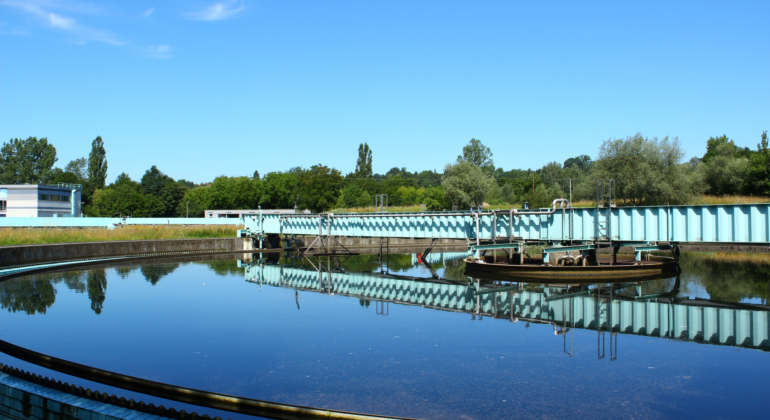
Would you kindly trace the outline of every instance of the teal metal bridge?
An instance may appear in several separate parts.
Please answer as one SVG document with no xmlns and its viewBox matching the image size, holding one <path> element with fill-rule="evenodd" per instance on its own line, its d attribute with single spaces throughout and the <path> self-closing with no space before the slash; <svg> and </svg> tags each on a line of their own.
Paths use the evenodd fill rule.
<svg viewBox="0 0 770 420">
<path fill-rule="evenodd" d="M 575 328 L 715 344 L 770 350 L 770 307 L 759 305 L 733 304 L 677 298 L 675 293 L 651 296 L 608 296 L 608 288 L 570 292 L 565 289 L 545 286 L 535 290 L 525 289 L 521 284 L 496 289 L 476 283 L 464 283 L 430 279 L 418 279 L 395 275 L 366 273 L 349 273 L 320 267 L 316 270 L 300 267 L 264 264 L 258 260 L 253 262 L 241 262 L 246 280 L 258 284 L 346 296 L 407 305 L 416 305 L 438 310 L 466 313 L 471 316 L 484 316 L 516 322 L 544 323 L 553 325 L 554 333 L 560 335 L 570 328 Z M 462 258 L 460 254 L 440 258 L 447 262 L 455 257 Z"/>
<path fill-rule="evenodd" d="M 512 210 L 473 212 L 380 213 L 362 214 L 322 214 L 250 215 L 244 217 L 245 235 L 304 235 L 395 238 L 449 238 L 473 241 L 545 241 L 551 243 L 612 241 L 646 243 L 666 242 L 683 243 L 726 243 L 759 244 L 770 243 L 770 204 L 656 206 L 593 208 L 558 208 L 556 201 L 553 208 L 536 210 Z"/>
</svg>

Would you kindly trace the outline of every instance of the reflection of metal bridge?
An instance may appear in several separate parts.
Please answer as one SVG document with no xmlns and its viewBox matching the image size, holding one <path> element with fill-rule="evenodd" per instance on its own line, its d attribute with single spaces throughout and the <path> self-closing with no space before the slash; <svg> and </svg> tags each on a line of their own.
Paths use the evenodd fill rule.
<svg viewBox="0 0 770 420">
<path fill-rule="evenodd" d="M 436 264 L 443 263 L 449 261 L 454 261 L 466 258 L 469 255 L 468 252 L 444 252 L 442 253 L 435 252 L 427 254 L 425 257 L 421 257 L 423 262 L 430 264 Z M 418 257 L 419 254 L 412 254 L 412 264 L 414 265 L 419 264 Z"/>
<path fill-rule="evenodd" d="M 520 284 L 493 292 L 487 288 L 481 289 L 476 285 L 439 280 L 406 278 L 387 274 L 350 273 L 320 268 L 316 271 L 305 268 L 255 263 L 242 263 L 247 281 L 262 284 L 325 293 L 332 293 L 371 300 L 423 306 L 435 309 L 467 313 L 473 316 L 486 316 L 514 321 L 521 320 L 554 324 L 554 331 L 561 326 L 700 342 L 770 350 L 770 312 L 766 307 L 743 304 L 722 304 L 701 300 L 678 299 L 662 295 L 633 297 L 614 296 L 611 301 L 606 294 L 597 297 L 597 289 L 583 290 L 570 294 L 551 293 L 562 289 L 544 287 L 537 290 L 520 290 Z"/>
</svg>

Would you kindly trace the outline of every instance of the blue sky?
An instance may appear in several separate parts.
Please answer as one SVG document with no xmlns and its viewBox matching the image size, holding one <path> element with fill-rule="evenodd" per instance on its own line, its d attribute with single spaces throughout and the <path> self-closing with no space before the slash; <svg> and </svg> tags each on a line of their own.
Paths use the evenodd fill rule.
<svg viewBox="0 0 770 420">
<path fill-rule="evenodd" d="M 601 141 L 640 133 L 650 137 L 678 136 L 689 157 L 703 155 L 707 138 L 725 133 L 740 145 L 755 148 L 762 131 L 770 129 L 770 2 L 631 2 L 271 1 L 152 1 L 0 0 L 0 139 L 46 137 L 57 147 L 60 166 L 89 152 L 91 139 L 103 136 L 108 154 L 110 181 L 125 170 L 136 180 L 153 164 L 173 177 L 203 182 L 220 175 L 248 175 L 322 163 L 349 173 L 354 168 L 358 144 L 366 141 L 373 148 L 373 171 L 382 173 L 393 167 L 440 170 L 453 160 L 472 136 L 491 147 L 497 167 L 532 169 L 584 153 L 595 157 Z"/>
</svg>

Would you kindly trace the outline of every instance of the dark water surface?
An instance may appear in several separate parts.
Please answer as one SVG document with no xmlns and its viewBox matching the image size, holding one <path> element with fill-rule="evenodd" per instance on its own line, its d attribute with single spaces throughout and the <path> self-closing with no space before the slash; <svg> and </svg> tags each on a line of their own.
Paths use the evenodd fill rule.
<svg viewBox="0 0 770 420">
<path fill-rule="evenodd" d="M 0 339 L 49 355 L 150 380 L 252 398 L 360 412 L 426 418 L 465 419 L 544 418 L 767 418 L 770 371 L 768 307 L 770 265 L 762 257 L 739 261 L 684 254 L 682 278 L 659 280 L 613 290 L 613 301 L 591 288 L 489 282 L 466 275 L 460 254 L 435 254 L 430 268 L 418 263 L 415 255 L 392 255 L 382 266 L 377 256 L 356 256 L 340 261 L 289 259 L 245 262 L 222 260 L 174 263 L 161 262 L 26 277 L 0 283 Z M 504 291 L 474 297 L 473 291 L 505 286 Z M 22 367 L 20 362 L 2 354 L 0 362 Z"/>
</svg>

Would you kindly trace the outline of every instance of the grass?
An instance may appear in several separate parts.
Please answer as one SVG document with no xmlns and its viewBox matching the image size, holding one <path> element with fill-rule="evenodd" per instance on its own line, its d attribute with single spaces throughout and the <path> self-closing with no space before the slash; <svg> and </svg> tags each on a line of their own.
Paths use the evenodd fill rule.
<svg viewBox="0 0 770 420">
<path fill-rule="evenodd" d="M 743 204 L 770 203 L 770 197 L 740 196 L 714 196 L 704 195 L 694 199 L 691 205 L 733 204 Z M 340 208 L 330 211 L 335 214 L 350 213 L 371 213 L 376 211 L 374 206 L 362 207 Z M 505 204 L 485 205 L 484 210 L 508 210 L 512 208 L 523 209 L 522 203 L 515 203 L 513 204 Z M 413 205 L 409 206 L 389 206 L 389 212 L 418 212 L 423 211 L 419 205 Z M 572 203 L 573 208 L 588 208 L 596 206 L 596 202 L 592 200 L 577 200 Z M 618 200 L 618 206 L 632 206 L 632 204 Z"/>
<path fill-rule="evenodd" d="M 711 196 L 705 195 L 700 197 L 695 204 L 737 204 L 760 203 L 770 203 L 770 197 L 752 196 Z"/>
<path fill-rule="evenodd" d="M 241 227 L 235 226 L 198 227 L 174 226 L 131 226 L 111 230 L 100 228 L 0 228 L 0 246 L 34 244 L 84 242 L 138 240 L 178 239 L 203 238 L 236 238 L 236 231 Z"/>
<path fill-rule="evenodd" d="M 689 253 L 683 253 L 692 258 L 699 258 L 704 260 L 708 260 L 720 263 L 740 263 L 742 264 L 749 263 L 762 266 L 770 266 L 770 254 L 766 253 L 730 253 L 720 252 L 716 253 L 688 252 Z"/>
</svg>

